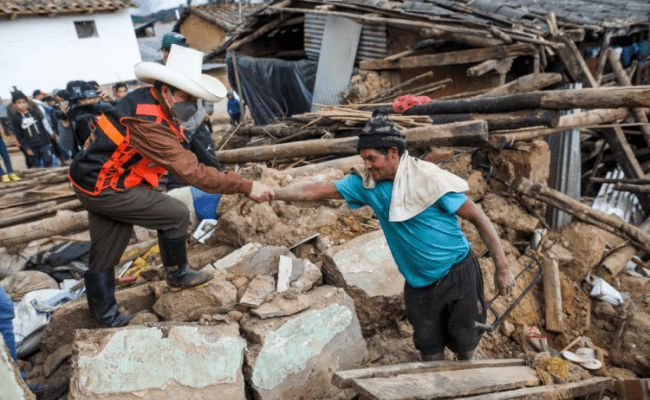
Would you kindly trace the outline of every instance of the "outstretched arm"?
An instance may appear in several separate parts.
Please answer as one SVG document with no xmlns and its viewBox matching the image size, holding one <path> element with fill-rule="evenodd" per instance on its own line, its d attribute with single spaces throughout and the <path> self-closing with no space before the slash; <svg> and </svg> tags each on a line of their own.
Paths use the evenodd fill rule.
<svg viewBox="0 0 650 400">
<path fill-rule="evenodd" d="M 495 272 L 494 276 L 495 286 L 499 291 L 503 295 L 510 293 L 514 284 L 514 280 L 508 269 L 507 261 L 504 253 L 497 233 L 494 227 L 483 211 L 471 200 L 467 199 L 463 205 L 456 211 L 456 215 L 471 222 L 477 229 L 480 236 L 486 245 L 495 264 Z"/>
<path fill-rule="evenodd" d="M 345 199 L 338 191 L 334 183 L 316 183 L 312 184 L 296 185 L 273 189 L 274 197 L 275 200 L 293 201 L 307 201 L 333 199 Z M 237 207 L 240 214 L 245 215 L 249 214 L 251 207 L 256 203 L 247 198 L 246 198 L 239 203 Z"/>
</svg>

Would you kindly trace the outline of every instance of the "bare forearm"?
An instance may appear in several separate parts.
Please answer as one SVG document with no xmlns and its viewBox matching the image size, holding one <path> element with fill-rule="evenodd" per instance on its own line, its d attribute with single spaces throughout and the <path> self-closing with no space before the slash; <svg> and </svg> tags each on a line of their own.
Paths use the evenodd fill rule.
<svg viewBox="0 0 650 400">
<path fill-rule="evenodd" d="M 294 185 L 281 188 L 274 188 L 275 198 L 277 200 L 292 201 L 306 201 L 332 199 L 343 199 L 333 183 L 318 183 L 314 184 Z"/>
<path fill-rule="evenodd" d="M 495 264 L 495 268 L 498 270 L 508 270 L 507 261 L 503 250 L 497 233 L 493 225 L 481 210 L 477 210 L 478 213 L 481 213 L 483 218 L 481 218 L 476 226 L 479 234 L 488 249 L 489 253 Z"/>
</svg>

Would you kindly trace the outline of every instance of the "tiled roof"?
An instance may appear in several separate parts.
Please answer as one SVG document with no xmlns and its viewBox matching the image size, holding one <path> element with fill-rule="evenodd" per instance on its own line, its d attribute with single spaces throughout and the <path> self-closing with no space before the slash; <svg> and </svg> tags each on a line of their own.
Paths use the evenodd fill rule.
<svg viewBox="0 0 650 400">
<path fill-rule="evenodd" d="M 140 7 L 137 2 L 130 0 L 32 0 L 0 0 L 0 18 L 5 17 L 15 18 L 21 15 L 48 14 L 79 12 L 116 10 L 133 7 Z"/>
<path fill-rule="evenodd" d="M 256 12 L 266 5 L 265 3 L 247 4 L 241 4 L 241 21 L 240 18 L 238 4 L 234 4 L 211 5 L 203 5 L 189 8 L 189 13 L 194 14 L 213 23 L 228 32 L 232 30 L 244 20 L 248 16 Z"/>
</svg>

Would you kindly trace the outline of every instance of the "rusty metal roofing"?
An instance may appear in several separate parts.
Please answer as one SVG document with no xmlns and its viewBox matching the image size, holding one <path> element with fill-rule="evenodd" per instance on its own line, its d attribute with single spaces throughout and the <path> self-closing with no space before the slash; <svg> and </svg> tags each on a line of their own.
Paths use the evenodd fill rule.
<svg viewBox="0 0 650 400">
<path fill-rule="evenodd" d="M 0 17 L 5 17 L 15 18 L 22 15 L 49 15 L 59 13 L 92 12 L 93 11 L 111 11 L 140 6 L 137 2 L 130 0 L 32 0 L 0 0 Z"/>
<path fill-rule="evenodd" d="M 241 4 L 241 21 L 240 19 L 239 8 L 238 4 L 229 3 L 231 4 L 209 5 L 204 5 L 192 7 L 189 8 L 189 13 L 193 14 L 213 23 L 228 32 L 234 29 L 249 16 L 255 13 L 265 6 L 267 3 L 254 3 L 256 4 L 244 3 Z"/>
</svg>

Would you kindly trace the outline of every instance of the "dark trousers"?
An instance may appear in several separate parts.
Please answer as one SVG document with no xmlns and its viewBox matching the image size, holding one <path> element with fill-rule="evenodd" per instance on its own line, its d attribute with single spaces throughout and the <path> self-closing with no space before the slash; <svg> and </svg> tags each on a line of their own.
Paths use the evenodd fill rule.
<svg viewBox="0 0 650 400">
<path fill-rule="evenodd" d="M 44 145 L 46 146 L 32 147 L 31 149 L 34 155 L 27 155 L 30 165 L 37 168 L 41 166 L 41 160 L 44 167 L 51 167 L 53 162 L 52 153 L 52 149 L 51 145 Z"/>
<path fill-rule="evenodd" d="M 475 320 L 485 324 L 486 316 L 482 271 L 474 253 L 471 249 L 469 253 L 463 260 L 453 265 L 447 275 L 428 286 L 415 288 L 405 282 L 404 296 L 406 313 L 407 317 L 414 328 L 414 346 L 424 355 L 434 355 L 439 353 L 447 347 L 456 354 L 474 350 L 484 333 L 474 326 Z"/>
<path fill-rule="evenodd" d="M 88 211 L 89 228 L 91 243 L 89 258 L 89 272 L 96 273 L 114 267 L 118 264 L 130 240 L 134 225 L 158 231 L 158 237 L 177 238 L 187 234 L 190 214 L 186 206 L 180 201 L 158 191 L 149 189 L 143 186 L 138 186 L 121 192 L 110 189 L 106 189 L 96 196 L 89 195 L 75 188 L 76 195 Z"/>
</svg>

